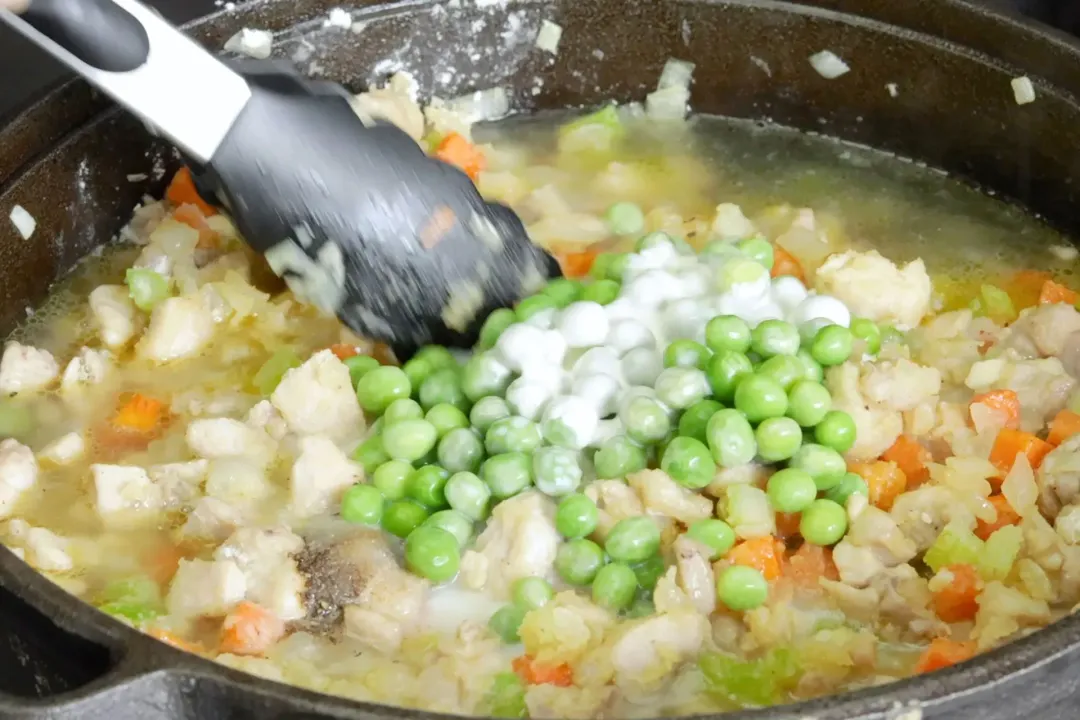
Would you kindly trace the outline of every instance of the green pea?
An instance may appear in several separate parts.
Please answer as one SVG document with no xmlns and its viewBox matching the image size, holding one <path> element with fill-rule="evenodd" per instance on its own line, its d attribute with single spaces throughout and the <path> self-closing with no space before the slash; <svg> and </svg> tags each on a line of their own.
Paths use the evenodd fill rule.
<svg viewBox="0 0 1080 720">
<path fill-rule="evenodd" d="M 365 411 L 377 414 L 381 413 L 396 399 L 409 397 L 412 387 L 408 377 L 401 368 L 390 366 L 381 366 L 371 370 L 361 377 L 356 387 L 356 392 L 359 403 Z"/>
<path fill-rule="evenodd" d="M 548 283 L 541 292 L 552 299 L 558 308 L 564 308 L 579 299 L 583 290 L 582 285 L 579 281 L 566 278 L 556 278 Z"/>
<path fill-rule="evenodd" d="M 636 575 L 629 565 L 621 562 L 613 562 L 601 568 L 594 579 L 592 585 L 592 596 L 595 603 L 600 606 L 612 611 L 617 612 L 629 607 L 633 601 L 638 588 Z"/>
<path fill-rule="evenodd" d="M 762 421 L 755 431 L 755 438 L 758 449 L 758 454 L 764 462 L 773 463 L 783 461 L 793 456 L 802 444 L 802 430 L 795 421 L 787 417 L 774 417 Z"/>
<path fill-rule="evenodd" d="M 559 503 L 556 510 L 555 525 L 558 532 L 565 537 L 571 539 L 577 539 L 586 537 L 594 532 L 599 522 L 599 511 L 595 503 L 586 495 L 579 493 L 573 493 L 563 498 Z"/>
<path fill-rule="evenodd" d="M 444 368 L 434 372 L 420 385 L 418 399 L 422 407 L 428 410 L 441 403 L 450 404 L 463 410 L 469 410 L 469 404 L 461 385 L 460 371 L 453 368 Z"/>
<path fill-rule="evenodd" d="M 713 318 L 706 324 L 705 335 L 706 345 L 714 353 L 725 351 L 745 354 L 751 348 L 752 338 L 752 333 L 748 324 L 740 317 L 733 315 L 722 315 Z"/>
<path fill-rule="evenodd" d="M 724 409 L 717 412 L 710 418 L 706 429 L 709 447 L 714 459 L 721 468 L 728 468 L 741 466 L 750 463 L 758 452 L 753 429 L 745 417 L 738 410 Z"/>
<path fill-rule="evenodd" d="M 480 433 L 486 433 L 492 424 L 499 419 L 509 417 L 511 412 L 506 402 L 502 398 L 493 396 L 479 399 L 470 411 L 470 422 Z"/>
<path fill-rule="evenodd" d="M 741 252 L 751 259 L 759 263 L 767 269 L 771 270 L 774 264 L 774 252 L 772 244 L 763 237 L 759 235 L 738 242 L 736 245 Z"/>
<path fill-rule="evenodd" d="M 843 411 L 833 410 L 827 413 L 814 429 L 814 434 L 817 442 L 840 453 L 845 453 L 854 445 L 856 438 L 856 427 L 851 415 Z"/>
<path fill-rule="evenodd" d="M 345 521 L 356 524 L 369 525 L 378 525 L 382 519 L 384 498 L 381 492 L 373 485 L 356 484 L 351 487 L 343 494 L 340 508 L 340 515 Z"/>
<path fill-rule="evenodd" d="M 382 435 L 372 434 L 359 445 L 352 453 L 352 459 L 359 463 L 366 473 L 373 473 L 380 466 L 391 459 L 385 448 Z"/>
<path fill-rule="evenodd" d="M 429 465 L 415 469 L 406 481 L 406 495 L 424 506 L 434 509 L 445 507 L 447 503 L 444 492 L 444 488 L 449 478 L 449 473 L 437 465 Z"/>
<path fill-rule="evenodd" d="M 832 402 L 831 393 L 820 383 L 808 380 L 801 380 L 794 384 L 789 392 L 788 416 L 803 427 L 813 427 L 820 423 L 826 416 L 831 408 Z"/>
<path fill-rule="evenodd" d="M 436 446 L 437 434 L 435 427 L 425 420 L 403 420 L 386 427 L 382 434 L 384 448 L 389 457 L 398 460 L 413 462 L 423 457 Z"/>
<path fill-rule="evenodd" d="M 437 448 L 437 459 L 439 464 L 451 473 L 467 471 L 474 472 L 478 470 L 484 458 L 484 450 L 483 445 L 477 433 L 472 428 L 459 428 L 449 431 L 439 442 Z"/>
<path fill-rule="evenodd" d="M 537 609 L 547 604 L 554 597 L 554 590 L 548 581 L 540 577 L 524 577 L 516 580 L 511 586 L 511 596 L 515 605 L 527 611 Z"/>
<path fill-rule="evenodd" d="M 524 322 L 538 313 L 551 310 L 555 310 L 558 306 L 554 298 L 543 294 L 537 294 L 523 299 L 516 304 L 515 308 L 515 312 L 518 322 Z"/>
<path fill-rule="evenodd" d="M 692 489 L 700 489 L 711 483 L 716 473 L 716 464 L 707 446 L 697 439 L 679 436 L 671 440 L 662 452 L 661 469 L 682 486 Z"/>
<path fill-rule="evenodd" d="M 769 378 L 775 381 L 788 393 L 796 382 L 804 378 L 806 374 L 806 369 L 802 361 L 796 355 L 777 355 L 765 360 L 756 371 L 758 375 Z"/>
<path fill-rule="evenodd" d="M 734 404 L 735 408 L 744 414 L 750 423 L 755 424 L 769 418 L 783 416 L 787 410 L 788 400 L 783 388 L 779 383 L 767 377 L 758 375 L 750 375 L 741 381 L 735 391 Z"/>
<path fill-rule="evenodd" d="M 695 368 L 683 367 L 671 367 L 661 371 L 654 384 L 657 399 L 669 407 L 678 410 L 683 410 L 706 397 L 711 390 L 705 373 Z"/>
<path fill-rule="evenodd" d="M 413 357 L 420 360 L 425 361 L 435 370 L 447 368 L 457 369 L 459 364 L 453 353 L 443 346 L 439 345 L 427 345 L 418 350 Z"/>
<path fill-rule="evenodd" d="M 597 280 L 608 279 L 617 282 L 621 282 L 624 270 L 628 261 L 628 256 L 624 253 L 603 252 L 598 254 L 594 260 L 589 272 L 590 276 Z"/>
<path fill-rule="evenodd" d="M 426 360 L 413 357 L 402 365 L 401 369 L 409 380 L 412 394 L 417 392 L 421 384 L 434 372 L 435 368 Z"/>
<path fill-rule="evenodd" d="M 677 431 L 680 436 L 693 438 L 707 444 L 707 424 L 712 415 L 724 407 L 718 402 L 711 399 L 704 399 L 689 407 L 682 415 L 678 425 Z"/>
<path fill-rule="evenodd" d="M 832 366 L 841 364 L 849 358 L 853 349 L 853 335 L 847 328 L 836 325 L 827 325 L 817 332 L 810 347 L 810 352 L 813 358 L 823 366 Z"/>
<path fill-rule="evenodd" d="M 818 333 L 823 328 L 833 324 L 828 320 L 823 318 L 815 318 L 801 324 L 799 328 L 800 338 L 804 347 L 809 349 Z"/>
<path fill-rule="evenodd" d="M 756 569 L 740 565 L 731 565 L 723 570 L 717 579 L 717 596 L 720 602 L 732 611 L 743 611 L 752 609 L 764 604 L 768 596 L 768 584 L 761 572 Z"/>
<path fill-rule="evenodd" d="M 827 546 L 835 544 L 842 539 L 847 529 L 847 515 L 844 507 L 831 500 L 825 499 L 814 500 L 801 514 L 800 525 L 800 533 L 806 541 L 814 545 Z"/>
<path fill-rule="evenodd" d="M 637 396 L 630 400 L 617 415 L 622 422 L 630 439 L 641 444 L 654 444 L 664 439 L 670 431 L 670 420 L 667 413 L 659 403 L 651 397 L 643 396 Z"/>
<path fill-rule="evenodd" d="M 847 471 L 844 459 L 837 451 L 819 444 L 805 444 L 798 450 L 789 462 L 790 467 L 803 470 L 809 474 L 814 480 L 818 490 L 825 491 L 838 484 Z"/>
<path fill-rule="evenodd" d="M 635 516 L 620 520 L 611 530 L 605 540 L 605 550 L 612 559 L 630 563 L 641 562 L 657 552 L 660 545 L 660 530 L 652 519 L 646 516 Z"/>
<path fill-rule="evenodd" d="M 457 472 L 449 478 L 443 489 L 447 501 L 451 508 L 474 521 L 482 521 L 488 516 L 491 493 L 490 489 L 478 476 L 471 472 Z"/>
<path fill-rule="evenodd" d="M 730 403 L 734 398 L 736 389 L 742 380 L 753 375 L 754 367 L 748 356 L 740 352 L 731 350 L 714 350 L 714 354 L 707 364 L 706 373 L 713 395 L 721 402 Z"/>
<path fill-rule="evenodd" d="M 646 617 L 654 614 L 655 608 L 651 598 L 647 594 L 643 594 L 636 597 L 630 607 L 626 611 L 625 616 L 632 619 Z"/>
<path fill-rule="evenodd" d="M 555 561 L 555 568 L 559 576 L 568 584 L 578 586 L 590 585 L 605 562 L 604 551 L 595 543 L 586 539 L 575 539 L 562 544 L 558 549 Z"/>
<path fill-rule="evenodd" d="M 809 506 L 816 498 L 818 490 L 813 478 L 810 474 L 802 470 L 794 468 L 788 468 L 777 471 L 769 479 L 767 485 L 767 492 L 770 502 L 775 511 L 786 513 L 794 513 L 801 512 Z"/>
<path fill-rule="evenodd" d="M 478 348 L 486 350 L 494 347 L 498 339 L 506 329 L 517 321 L 514 311 L 507 308 L 501 308 L 492 312 L 484 322 L 479 333 Z"/>
<path fill-rule="evenodd" d="M 379 362 L 374 358 L 368 355 L 356 355 L 347 358 L 343 361 L 349 372 L 352 385 L 355 389 L 360 379 L 370 371 L 380 366 Z"/>
<path fill-rule="evenodd" d="M 421 419 L 424 417 L 424 413 L 419 404 L 410 398 L 400 398 L 392 402 L 386 409 L 381 418 L 385 426 L 404 420 Z"/>
<path fill-rule="evenodd" d="M 865 480 L 860 476 L 854 473 L 846 473 L 838 484 L 826 491 L 825 498 L 845 507 L 847 502 L 851 495 L 856 494 L 861 494 L 868 497 L 869 493 L 868 486 Z"/>
<path fill-rule="evenodd" d="M 405 542 L 405 555 L 408 568 L 413 572 L 434 582 L 445 582 L 456 576 L 460 563 L 460 553 L 458 541 L 452 534 L 441 528 L 432 526 L 419 526 L 408 535 Z"/>
<path fill-rule="evenodd" d="M 440 403 L 432 407 L 425 416 L 425 420 L 431 424 L 436 430 L 437 438 L 442 438 L 451 430 L 469 427 L 469 421 L 465 413 L 455 406 L 445 403 Z"/>
<path fill-rule="evenodd" d="M 534 482 L 538 490 L 551 497 L 560 497 L 577 490 L 583 478 L 583 472 L 578 461 L 578 454 L 570 449 L 559 447 L 544 447 L 536 450 L 532 457 Z"/>
<path fill-rule="evenodd" d="M 382 526 L 384 530 L 398 537 L 405 538 L 425 521 L 429 515 L 429 511 L 422 506 L 410 500 L 405 499 L 390 502 L 384 509 L 382 520 Z"/>
<path fill-rule="evenodd" d="M 635 252 L 639 253 L 649 249 L 655 248 L 664 245 L 675 245 L 674 239 L 666 233 L 661 231 L 655 231 L 647 234 L 640 238 L 635 244 Z"/>
<path fill-rule="evenodd" d="M 824 372 L 821 366 L 812 356 L 807 348 L 801 348 L 795 356 L 803 363 L 804 371 L 803 379 L 821 383 L 824 379 Z"/>
<path fill-rule="evenodd" d="M 377 467 L 372 476 L 372 484 L 382 495 L 387 500 L 399 500 L 405 496 L 405 486 L 408 476 L 413 472 L 413 468 L 409 463 L 398 460 L 390 460 Z"/>
<path fill-rule="evenodd" d="M 593 458 L 594 469 L 597 479 L 610 479 L 623 478 L 627 475 L 645 469 L 647 465 L 647 458 L 643 449 L 628 438 L 620 435 L 604 440 L 599 446 Z"/>
<path fill-rule="evenodd" d="M 508 604 L 496 611 L 489 620 L 488 627 L 506 644 L 511 645 L 520 643 L 519 630 L 527 610 L 513 604 Z"/>
<path fill-rule="evenodd" d="M 851 319 L 850 330 L 854 339 L 860 341 L 862 345 L 862 351 L 870 355 L 876 355 L 880 350 L 882 343 L 882 334 L 876 323 L 869 319 L 856 317 Z"/>
<path fill-rule="evenodd" d="M 643 561 L 631 565 L 636 577 L 638 585 L 645 590 L 652 590 L 667 569 L 662 555 L 656 554 Z"/>
<path fill-rule="evenodd" d="M 645 222 L 644 214 L 639 206 L 631 202 L 619 202 L 610 206 L 605 216 L 609 228 L 613 235 L 624 236 L 636 235 L 644 230 Z"/>
<path fill-rule="evenodd" d="M 734 546 L 736 539 L 734 531 L 727 522 L 713 518 L 709 518 L 693 522 L 687 530 L 687 536 L 709 548 L 710 552 L 710 560 L 715 560 L 725 555 Z"/>
<path fill-rule="evenodd" d="M 620 283 L 615 280 L 609 279 L 600 279 L 592 282 L 584 286 L 581 296 L 581 300 L 595 302 L 601 305 L 607 305 L 614 301 L 619 295 L 621 288 Z"/>
<path fill-rule="evenodd" d="M 799 348 L 800 340 L 797 328 L 792 324 L 782 320 L 770 319 L 759 323 L 751 332 L 751 349 L 766 358 L 778 355 L 794 355 Z"/>
<path fill-rule="evenodd" d="M 532 464 L 528 455 L 518 452 L 511 452 L 492 456 L 485 460 L 481 467 L 480 474 L 491 490 L 494 497 L 503 499 L 513 496 L 526 489 L 532 482 Z"/>
<path fill-rule="evenodd" d="M 505 394 L 507 388 L 512 378 L 512 373 L 495 358 L 491 353 L 484 352 L 476 354 L 467 361 L 461 373 L 461 385 L 462 391 L 468 400 L 475 402 L 485 397 Z"/>
<path fill-rule="evenodd" d="M 539 425 L 521 416 L 511 416 L 504 419 L 499 419 L 492 423 L 485 434 L 485 448 L 488 454 L 493 455 L 511 452 L 531 452 L 542 446 L 543 438 Z"/>
<path fill-rule="evenodd" d="M 439 511 L 431 515 L 422 525 L 440 528 L 451 534 L 457 542 L 459 547 L 463 548 L 471 540 L 473 529 L 473 522 L 463 514 L 457 511 L 450 509 Z"/>
<path fill-rule="evenodd" d="M 686 339 L 678 339 L 669 344 L 664 353 L 663 359 L 665 368 L 680 367 L 695 368 L 701 370 L 706 368 L 708 360 L 712 354 L 706 347 L 692 340 Z"/>
</svg>

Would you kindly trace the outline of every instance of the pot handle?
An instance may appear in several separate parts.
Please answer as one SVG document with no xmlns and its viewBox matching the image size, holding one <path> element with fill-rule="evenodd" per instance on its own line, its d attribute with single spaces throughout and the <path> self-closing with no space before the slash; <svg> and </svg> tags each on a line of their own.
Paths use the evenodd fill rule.
<svg viewBox="0 0 1080 720">
<path fill-rule="evenodd" d="M 245 80 L 151 9 L 135 0 L 32 0 L 22 15 L 0 10 L 0 19 L 49 53 L 143 119 L 154 133 L 160 132 L 181 147 L 195 161 L 204 163 L 211 157 L 252 95 Z"/>
</svg>

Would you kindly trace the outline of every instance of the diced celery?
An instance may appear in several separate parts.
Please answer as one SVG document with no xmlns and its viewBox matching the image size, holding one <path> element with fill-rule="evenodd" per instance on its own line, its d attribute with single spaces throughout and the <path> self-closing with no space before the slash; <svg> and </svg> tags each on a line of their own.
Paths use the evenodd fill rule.
<svg viewBox="0 0 1080 720">
<path fill-rule="evenodd" d="M 560 152 L 567 153 L 597 152 L 604 153 L 610 152 L 614 146 L 626 133 L 614 104 L 609 106 L 563 125 L 558 131 L 558 147 Z"/>
<path fill-rule="evenodd" d="M 122 617 L 137 623 L 159 616 L 164 612 L 159 587 L 151 578 L 139 576 L 113 582 L 105 587 L 98 597 L 98 608 L 111 615 Z"/>
<path fill-rule="evenodd" d="M 483 715 L 500 718 L 524 718 L 528 716 L 525 701 L 525 688 L 521 679 L 515 673 L 501 673 L 493 677 L 491 688 L 479 704 L 478 711 Z"/>
<path fill-rule="evenodd" d="M 984 543 L 972 531 L 950 522 L 942 531 L 938 537 L 924 555 L 924 561 L 935 573 L 945 566 L 953 564 L 965 564 L 976 565 L 983 553 Z"/>
<path fill-rule="evenodd" d="M 29 409 L 21 403 L 13 399 L 3 397 L 0 401 L 0 438 L 23 438 L 34 427 L 33 418 Z"/>
<path fill-rule="evenodd" d="M 1016 312 L 1010 296 L 1003 290 L 993 285 L 983 284 L 980 288 L 979 293 L 971 302 L 970 306 L 975 315 L 987 317 L 999 323 L 1008 323 L 1015 319 Z"/>
<path fill-rule="evenodd" d="M 260 394 L 267 396 L 273 393 L 287 371 L 302 364 L 301 360 L 292 348 L 285 347 L 277 349 L 273 354 L 260 368 L 253 377 L 253 384 Z"/>
<path fill-rule="evenodd" d="M 706 653 L 699 658 L 699 666 L 707 682 L 708 691 L 717 693 L 742 706 L 766 706 L 780 703 L 786 700 L 786 695 L 795 684 L 801 672 L 793 652 L 784 648 L 777 648 L 758 659 L 744 662 L 723 653 Z"/>
<path fill-rule="evenodd" d="M 125 283 L 129 289 L 129 295 L 136 306 L 140 309 L 146 311 L 152 310 L 154 306 L 170 296 L 171 292 L 168 280 L 162 275 L 152 270 L 141 268 L 129 268 L 125 276 Z"/>
<path fill-rule="evenodd" d="M 1017 525 L 1006 525 L 993 532 L 985 543 L 980 554 L 977 564 L 978 571 L 985 581 L 1004 580 L 1008 575 L 1021 549 L 1023 541 L 1023 532 Z"/>
</svg>

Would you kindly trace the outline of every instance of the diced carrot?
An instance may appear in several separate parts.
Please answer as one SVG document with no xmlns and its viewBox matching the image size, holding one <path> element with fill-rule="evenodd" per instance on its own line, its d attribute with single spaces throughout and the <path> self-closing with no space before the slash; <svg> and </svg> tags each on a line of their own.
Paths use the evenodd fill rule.
<svg viewBox="0 0 1080 720">
<path fill-rule="evenodd" d="M 1073 435 L 1080 433 L 1080 414 L 1067 409 L 1062 409 L 1054 418 L 1050 425 L 1047 438 L 1047 442 L 1054 446 L 1060 445 L 1065 440 Z"/>
<path fill-rule="evenodd" d="M 479 149 L 460 134 L 451 132 L 442 139 L 435 151 L 435 156 L 442 161 L 455 166 L 462 170 L 474 181 L 478 179 L 480 172 L 486 168 L 486 159 Z"/>
<path fill-rule="evenodd" d="M 172 214 L 173 219 L 189 226 L 199 232 L 199 237 L 196 247 L 206 249 L 217 247 L 218 233 L 214 231 L 206 221 L 206 217 L 197 205 L 186 203 L 176 208 Z"/>
<path fill-rule="evenodd" d="M 332 345 L 329 349 L 338 359 L 343 361 L 360 353 L 356 346 L 342 343 Z"/>
<path fill-rule="evenodd" d="M 146 562 L 149 574 L 158 584 L 163 586 L 170 582 L 178 569 L 179 561 L 185 556 L 180 547 L 171 543 L 165 543 L 149 553 Z"/>
<path fill-rule="evenodd" d="M 119 429 L 143 433 L 149 433 L 156 429 L 162 422 L 165 412 L 164 404 L 157 399 L 143 395 L 139 393 L 135 393 L 125 402 L 121 405 L 112 420 L 112 424 Z"/>
<path fill-rule="evenodd" d="M 173 205 L 178 206 L 189 204 L 195 205 L 205 216 L 212 216 L 218 212 L 215 208 L 200 197 L 196 188 L 189 168 L 183 166 L 173 177 L 166 191 L 165 196 Z"/>
<path fill-rule="evenodd" d="M 282 619 L 271 611 L 255 603 L 245 601 L 238 604 L 226 617 L 223 624 L 220 646 L 221 652 L 243 655 L 260 655 L 264 653 L 285 634 L 285 625 Z"/>
<path fill-rule="evenodd" d="M 1052 450 L 1054 446 L 1031 433 L 1009 428 L 1005 428 L 1000 431 L 995 439 L 989 458 L 991 462 L 1001 473 L 1003 478 L 1011 469 L 1019 453 L 1026 454 L 1033 469 L 1038 468 L 1045 456 Z"/>
<path fill-rule="evenodd" d="M 787 275 L 794 276 L 805 283 L 806 278 L 805 273 L 798 259 L 778 244 L 774 244 L 773 249 L 774 259 L 771 271 L 771 277 L 777 277 Z"/>
<path fill-rule="evenodd" d="M 791 554 L 784 571 L 784 575 L 791 578 L 795 584 L 805 588 L 819 588 L 819 579 L 838 580 L 838 572 L 829 549 L 809 543 L 803 543 L 795 553 Z"/>
<path fill-rule="evenodd" d="M 968 564 L 953 564 L 942 569 L 952 575 L 951 581 L 945 586 L 933 592 L 933 604 L 935 612 L 941 620 L 951 623 L 974 619 L 978 606 L 977 599 L 980 588 L 979 576 L 975 568 Z"/>
<path fill-rule="evenodd" d="M 147 630 L 147 634 L 160 641 L 182 650 L 192 653 L 202 655 L 206 653 L 205 648 L 198 644 L 183 639 L 179 637 L 174 633 L 169 631 L 155 628 Z"/>
<path fill-rule="evenodd" d="M 895 463 L 904 474 L 906 479 L 906 489 L 912 489 L 920 485 L 929 478 L 929 470 L 928 465 L 932 459 L 930 451 L 915 440 L 906 435 L 901 435 L 891 447 L 880 457 L 883 461 Z"/>
<path fill-rule="evenodd" d="M 974 656 L 976 648 L 975 643 L 971 641 L 965 642 L 956 641 L 945 638 L 935 638 L 920 657 L 915 667 L 915 672 L 920 674 L 935 671 L 962 662 Z"/>
<path fill-rule="evenodd" d="M 512 670 L 520 677 L 522 681 L 529 685 L 538 685 L 549 684 L 561 687 L 570 687 L 573 683 L 573 669 L 566 663 L 553 666 L 540 664 L 528 655 L 522 655 L 512 660 Z"/>
<path fill-rule="evenodd" d="M 1063 303 L 1071 305 L 1075 305 L 1080 299 L 1080 294 L 1073 290 L 1065 286 L 1050 280 L 1046 280 L 1041 288 L 1039 298 L 1039 304 L 1046 304 Z"/>
<path fill-rule="evenodd" d="M 1052 279 L 1051 274 L 1044 271 L 1024 270 L 1017 273 L 1010 278 L 999 284 L 1010 296 L 1016 309 L 1020 310 L 1037 305 L 1042 288 L 1046 282 Z"/>
<path fill-rule="evenodd" d="M 801 515 L 798 513 L 776 513 L 775 518 L 778 535 L 783 538 L 787 538 L 795 536 L 800 533 L 800 527 Z"/>
<path fill-rule="evenodd" d="M 556 258 L 564 275 L 569 278 L 577 278 L 582 277 L 588 274 L 597 256 L 597 252 L 590 250 L 578 252 L 568 252 L 556 254 Z"/>
<path fill-rule="evenodd" d="M 882 460 L 873 462 L 851 462 L 848 467 L 849 471 L 859 475 L 866 481 L 868 488 L 868 497 L 871 504 L 886 511 L 890 510 L 897 496 L 907 488 L 907 478 L 896 462 Z"/>
<path fill-rule="evenodd" d="M 1020 403 L 1017 393 L 1010 389 L 997 389 L 975 395 L 969 404 L 969 414 L 971 406 L 980 404 L 988 408 L 1000 416 L 1005 427 L 1014 429 L 1020 426 Z"/>
<path fill-rule="evenodd" d="M 755 568 L 760 571 L 766 580 L 774 580 L 780 577 L 782 569 L 781 562 L 783 551 L 783 543 L 773 536 L 767 536 L 746 540 L 734 546 L 724 558 L 733 564 Z"/>
<path fill-rule="evenodd" d="M 1020 520 L 1020 516 L 1011 506 L 1003 494 L 993 494 L 987 499 L 995 508 L 997 513 L 996 518 L 993 522 L 988 522 L 978 519 L 975 533 L 980 539 L 985 540 L 998 529 L 1007 525 L 1016 525 Z"/>
</svg>

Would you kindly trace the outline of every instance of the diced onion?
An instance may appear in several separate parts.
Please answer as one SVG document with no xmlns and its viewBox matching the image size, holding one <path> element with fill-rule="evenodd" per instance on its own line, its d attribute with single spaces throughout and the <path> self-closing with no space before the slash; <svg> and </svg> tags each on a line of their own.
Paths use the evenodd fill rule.
<svg viewBox="0 0 1080 720">
<path fill-rule="evenodd" d="M 273 36 L 269 31 L 245 28 L 231 37 L 223 46 L 226 51 L 243 54 L 256 59 L 265 59 L 270 56 L 273 42 Z"/>
<path fill-rule="evenodd" d="M 557 55 L 563 29 L 562 27 L 545 19 L 542 21 L 541 26 L 536 38 L 535 46 L 552 54 Z"/>
<path fill-rule="evenodd" d="M 510 98 L 506 88 L 498 87 L 471 93 L 448 100 L 445 104 L 447 109 L 461 117 L 464 122 L 474 123 L 499 119 L 510 113 Z"/>
<path fill-rule="evenodd" d="M 1080 250 L 1070 245 L 1054 245 L 1049 248 L 1050 253 L 1062 261 L 1072 261 L 1080 257 Z"/>
<path fill-rule="evenodd" d="M 669 59 L 666 63 L 659 79 L 656 91 L 646 97 L 645 110 L 648 117 L 655 120 L 680 120 L 685 118 L 689 110 L 690 86 L 694 64 L 676 59 Z"/>
<path fill-rule="evenodd" d="M 145 173 L 137 173 L 133 174 L 128 174 L 126 177 L 127 181 L 133 183 L 140 182 L 144 181 L 148 179 L 148 175 Z"/>
<path fill-rule="evenodd" d="M 692 79 L 692 74 L 695 67 L 693 63 L 672 58 L 668 59 L 663 69 L 657 86 L 657 90 L 662 90 L 672 87 L 688 88 Z"/>
<path fill-rule="evenodd" d="M 1014 95 L 1015 101 L 1019 106 L 1033 102 L 1036 98 L 1034 87 L 1029 78 L 1025 76 L 1011 79 L 1011 85 Z"/>
<path fill-rule="evenodd" d="M 1022 516 L 1026 516 L 1037 511 L 1036 504 L 1039 492 L 1035 480 L 1033 471 L 1026 455 L 1018 452 L 1017 458 L 1002 484 L 1002 494 L 1014 510 Z"/>
<path fill-rule="evenodd" d="M 23 239 L 29 239 L 35 231 L 36 227 L 36 221 L 32 215 L 24 208 L 20 205 L 15 205 L 12 209 L 9 216 L 11 220 Z"/>
<path fill-rule="evenodd" d="M 898 87 L 897 83 L 887 83 L 885 87 L 892 98 L 898 97 L 899 93 Z"/>
<path fill-rule="evenodd" d="M 826 79 L 835 79 L 849 72 L 850 68 L 844 61 L 835 54 L 828 50 L 824 50 L 809 57 L 809 62 L 817 73 Z"/>
<path fill-rule="evenodd" d="M 349 12 L 341 8 L 333 8 L 329 13 L 328 17 L 323 24 L 324 27 L 337 27 L 343 29 L 350 29 L 352 25 L 352 18 Z"/>
</svg>

